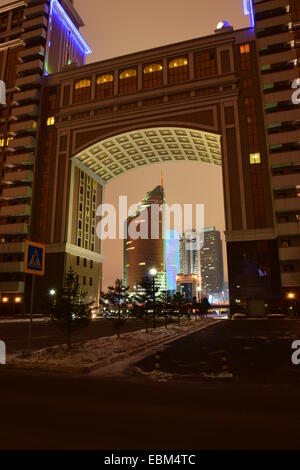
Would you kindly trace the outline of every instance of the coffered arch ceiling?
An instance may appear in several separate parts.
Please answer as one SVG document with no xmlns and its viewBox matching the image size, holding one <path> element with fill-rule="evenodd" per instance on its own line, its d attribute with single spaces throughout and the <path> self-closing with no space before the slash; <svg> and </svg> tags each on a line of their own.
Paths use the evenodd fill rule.
<svg viewBox="0 0 300 470">
<path fill-rule="evenodd" d="M 152 164 L 181 161 L 189 161 L 203 163 L 211 163 L 217 165 L 222 165 L 221 136 L 211 133 L 202 131 L 183 128 L 165 127 L 158 127 L 126 132 L 98 142 L 85 149 L 73 157 L 73 161 L 81 168 L 101 179 L 102 182 L 106 183 L 123 174 L 133 169 Z"/>
</svg>

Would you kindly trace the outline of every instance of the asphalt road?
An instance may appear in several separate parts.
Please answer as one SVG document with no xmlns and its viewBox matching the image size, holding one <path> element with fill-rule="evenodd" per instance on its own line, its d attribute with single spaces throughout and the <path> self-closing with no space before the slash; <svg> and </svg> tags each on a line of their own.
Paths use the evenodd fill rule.
<svg viewBox="0 0 300 470">
<path fill-rule="evenodd" d="M 28 343 L 28 330 L 29 326 L 28 322 L 12 323 L 6 323 L 0 322 L 0 340 L 5 341 L 8 354 L 26 350 Z M 52 346 L 58 344 L 62 344 L 66 342 L 65 338 L 61 331 L 57 327 L 46 322 L 40 322 L 33 322 L 32 337 L 32 349 L 36 350 Z M 113 320 L 105 319 L 93 320 L 89 326 L 82 330 L 75 332 L 73 338 L 74 341 L 80 340 L 95 339 L 104 336 L 110 336 L 116 334 L 115 323 Z M 128 332 L 143 329 L 145 325 L 143 321 L 127 320 L 121 330 L 123 332 Z"/>
<path fill-rule="evenodd" d="M 294 366 L 291 360 L 292 352 L 291 345 L 293 341 L 300 338 L 300 320 L 292 320 L 274 320 L 224 321 L 217 325 L 190 335 L 168 345 L 161 351 L 160 358 L 161 371 L 170 375 L 169 380 L 176 381 L 186 380 L 196 382 L 200 380 L 216 378 L 223 371 L 222 367 L 225 361 L 228 372 L 233 375 L 232 381 L 239 383 L 265 385 L 279 384 L 292 386 L 300 386 L 300 366 Z M 153 355 L 135 365 L 144 375 L 153 371 L 155 359 Z"/>
<path fill-rule="evenodd" d="M 172 357 L 162 359 L 163 374 L 170 373 L 170 379 L 165 382 L 154 380 L 152 375 L 139 374 L 133 366 L 121 378 L 94 376 L 68 377 L 0 371 L 1 424 L 0 429 L 0 449 L 148 449 L 300 449 L 299 431 L 300 421 L 298 380 L 300 368 L 289 364 L 291 340 L 300 335 L 300 324 L 296 321 L 269 322 L 265 321 L 228 321 L 176 341 L 165 349 Z M 218 361 L 210 359 L 212 353 L 222 349 L 228 353 L 234 374 L 232 379 L 205 378 L 201 375 L 205 369 L 209 373 L 219 370 Z M 144 373 L 153 368 L 153 356 L 137 365 L 144 368 Z"/>
</svg>

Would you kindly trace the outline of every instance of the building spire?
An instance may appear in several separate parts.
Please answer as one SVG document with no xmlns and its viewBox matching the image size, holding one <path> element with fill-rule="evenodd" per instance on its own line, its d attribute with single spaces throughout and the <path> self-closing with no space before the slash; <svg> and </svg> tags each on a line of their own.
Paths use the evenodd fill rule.
<svg viewBox="0 0 300 470">
<path fill-rule="evenodd" d="M 160 183 L 160 186 L 163 187 L 163 173 L 161 169 Z"/>
</svg>

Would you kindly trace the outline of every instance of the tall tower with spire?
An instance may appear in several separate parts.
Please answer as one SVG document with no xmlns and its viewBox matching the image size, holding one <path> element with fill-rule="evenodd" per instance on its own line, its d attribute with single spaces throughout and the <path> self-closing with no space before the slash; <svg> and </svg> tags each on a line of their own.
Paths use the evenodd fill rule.
<svg viewBox="0 0 300 470">
<path fill-rule="evenodd" d="M 160 290 L 166 290 L 166 251 L 165 246 L 166 242 L 164 234 L 164 215 L 163 206 L 165 199 L 162 176 L 161 174 L 160 185 L 156 186 L 152 191 L 148 192 L 138 206 L 136 212 L 127 219 L 127 237 L 124 241 L 124 281 L 130 288 L 130 292 L 134 292 L 149 273 L 152 268 L 157 269 L 156 284 Z M 142 225 L 148 223 L 147 233 L 147 239 L 138 238 L 134 239 L 130 234 L 130 227 L 134 227 L 140 233 L 143 229 Z M 153 205 L 158 205 L 160 209 L 158 213 L 151 210 Z M 157 237 L 153 237 L 154 223 L 158 229 Z M 156 219 L 157 214 L 158 216 L 158 222 Z"/>
</svg>

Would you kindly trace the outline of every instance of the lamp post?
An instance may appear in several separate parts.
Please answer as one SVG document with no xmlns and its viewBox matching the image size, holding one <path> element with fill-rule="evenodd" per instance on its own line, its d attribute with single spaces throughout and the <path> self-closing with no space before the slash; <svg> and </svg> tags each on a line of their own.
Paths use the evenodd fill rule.
<svg viewBox="0 0 300 470">
<path fill-rule="evenodd" d="M 287 295 L 287 297 L 291 304 L 290 309 L 292 313 L 292 317 L 294 314 L 294 302 L 296 297 L 295 293 L 291 292 L 290 291 Z"/>
<path fill-rule="evenodd" d="M 156 327 L 156 314 L 155 297 L 155 277 L 156 279 L 157 272 L 156 268 L 151 268 L 150 273 L 150 275 L 152 279 L 152 290 L 153 308 L 153 320 L 154 318 L 153 325 L 155 329 Z"/>
<path fill-rule="evenodd" d="M 52 306 L 55 307 L 56 303 L 56 290 L 54 289 L 50 289 L 49 293 L 52 299 Z"/>
</svg>

